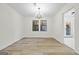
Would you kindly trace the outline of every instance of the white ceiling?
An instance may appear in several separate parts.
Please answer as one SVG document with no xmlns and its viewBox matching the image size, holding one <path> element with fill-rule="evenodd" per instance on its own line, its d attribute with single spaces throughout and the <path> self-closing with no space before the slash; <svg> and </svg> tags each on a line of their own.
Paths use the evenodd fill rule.
<svg viewBox="0 0 79 59">
<path fill-rule="evenodd" d="M 25 16 L 34 16 L 37 12 L 37 8 L 40 7 L 40 11 L 42 15 L 43 14 L 45 16 L 52 16 L 56 14 L 65 4 L 63 3 L 39 3 L 35 5 L 34 3 L 9 3 L 8 5 L 12 7 L 13 8 L 22 15 Z"/>
</svg>

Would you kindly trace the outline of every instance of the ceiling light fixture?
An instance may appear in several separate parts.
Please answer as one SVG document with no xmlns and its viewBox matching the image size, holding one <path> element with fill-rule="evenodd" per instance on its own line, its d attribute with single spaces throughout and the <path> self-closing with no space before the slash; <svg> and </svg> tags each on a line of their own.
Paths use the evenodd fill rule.
<svg viewBox="0 0 79 59">
<path fill-rule="evenodd" d="M 42 19 L 43 17 L 43 15 L 41 13 L 41 8 L 37 6 L 39 5 L 35 3 L 34 2 L 34 6 L 37 7 L 37 12 L 35 14 L 35 18 L 38 19 Z"/>
<path fill-rule="evenodd" d="M 38 13 L 35 18 L 39 19 L 43 18 L 43 17 L 40 12 L 40 8 L 38 8 Z"/>
</svg>

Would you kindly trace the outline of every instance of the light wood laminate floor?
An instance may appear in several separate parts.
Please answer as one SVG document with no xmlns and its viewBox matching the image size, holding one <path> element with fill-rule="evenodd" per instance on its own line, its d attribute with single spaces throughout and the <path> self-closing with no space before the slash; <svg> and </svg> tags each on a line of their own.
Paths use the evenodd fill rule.
<svg viewBox="0 0 79 59">
<path fill-rule="evenodd" d="M 38 39 L 36 38 L 31 39 L 33 38 L 27 38 L 29 39 L 25 38 L 23 39 L 22 39 L 13 44 L 6 48 L 1 51 L 6 51 L 7 52 L 11 55 L 74 55 L 78 54 L 73 51 L 75 50 L 72 50 L 72 49 L 68 47 L 63 44 L 60 43 L 54 39 L 50 38 L 49 39 L 43 38 L 39 38 Z"/>
</svg>

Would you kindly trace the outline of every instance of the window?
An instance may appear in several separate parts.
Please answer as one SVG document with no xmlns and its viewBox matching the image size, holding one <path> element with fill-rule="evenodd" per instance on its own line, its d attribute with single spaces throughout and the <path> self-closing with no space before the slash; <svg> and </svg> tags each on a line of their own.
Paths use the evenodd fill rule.
<svg viewBox="0 0 79 59">
<path fill-rule="evenodd" d="M 32 29 L 34 31 L 39 31 L 39 21 L 37 20 L 33 20 Z"/>
<path fill-rule="evenodd" d="M 41 20 L 40 23 L 40 31 L 47 31 L 47 21 L 45 20 Z"/>
<path fill-rule="evenodd" d="M 47 20 L 33 20 L 32 25 L 32 31 L 47 31 Z"/>
<path fill-rule="evenodd" d="M 75 12 L 75 8 L 73 8 L 64 13 L 64 38 L 72 38 L 74 34 L 74 22 Z"/>
</svg>

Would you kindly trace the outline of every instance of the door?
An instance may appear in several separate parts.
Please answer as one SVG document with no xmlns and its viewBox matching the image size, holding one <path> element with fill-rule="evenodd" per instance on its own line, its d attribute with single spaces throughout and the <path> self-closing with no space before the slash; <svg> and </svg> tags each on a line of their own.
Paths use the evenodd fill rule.
<svg viewBox="0 0 79 59">
<path fill-rule="evenodd" d="M 74 49 L 75 47 L 74 40 L 75 42 L 74 37 L 74 25 L 75 21 L 74 23 L 75 15 L 75 8 L 73 8 L 64 13 L 64 44 L 65 44 L 71 48 Z"/>
</svg>

